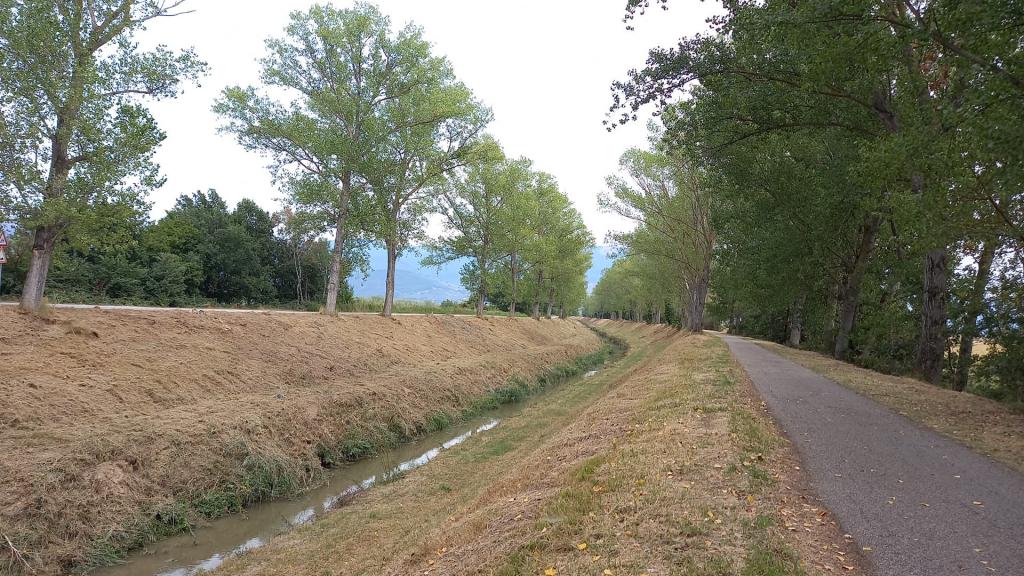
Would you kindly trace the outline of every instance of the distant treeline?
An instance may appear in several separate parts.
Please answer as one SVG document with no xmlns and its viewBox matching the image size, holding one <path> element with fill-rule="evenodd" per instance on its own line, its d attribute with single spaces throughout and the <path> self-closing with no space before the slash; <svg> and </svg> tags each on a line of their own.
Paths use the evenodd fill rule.
<svg viewBox="0 0 1024 576">
<path fill-rule="evenodd" d="M 102 228 L 86 234 L 65 235 L 55 251 L 48 286 L 51 301 L 139 304 L 169 306 L 190 306 L 216 303 L 243 306 L 276 305 L 317 310 L 324 300 L 331 255 L 327 241 L 313 232 L 290 210 L 269 213 L 247 198 L 231 209 L 215 190 L 180 196 L 172 209 L 158 221 L 148 221 L 144 211 L 121 205 L 97 206 L 97 211 L 121 211 L 120 218 L 101 218 Z M 12 236 L 0 294 L 20 293 L 31 257 L 31 234 L 18 228 Z M 342 302 L 352 299 L 347 284 L 342 291 Z"/>
</svg>

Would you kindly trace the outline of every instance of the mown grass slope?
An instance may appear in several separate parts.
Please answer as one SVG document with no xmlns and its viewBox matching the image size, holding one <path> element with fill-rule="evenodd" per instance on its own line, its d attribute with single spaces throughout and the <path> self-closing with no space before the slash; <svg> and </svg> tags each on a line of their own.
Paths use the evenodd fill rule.
<svg viewBox="0 0 1024 576">
<path fill-rule="evenodd" d="M 245 503 L 291 494 L 317 482 L 323 467 L 445 424 L 512 383 L 533 379 L 548 369 L 600 349 L 600 338 L 576 321 L 428 316 L 387 319 L 374 316 L 329 318 L 316 315 L 62 310 L 45 320 L 0 308 L 0 396 L 0 531 L 38 572 L 51 573 L 114 560 L 124 549 L 187 527 L 196 520 L 239 510 Z"/>
</svg>

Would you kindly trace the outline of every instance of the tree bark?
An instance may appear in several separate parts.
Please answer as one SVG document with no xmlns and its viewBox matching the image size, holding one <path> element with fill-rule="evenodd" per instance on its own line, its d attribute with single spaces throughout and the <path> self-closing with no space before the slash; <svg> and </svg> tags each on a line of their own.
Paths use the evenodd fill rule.
<svg viewBox="0 0 1024 576">
<path fill-rule="evenodd" d="M 392 238 L 385 241 L 387 252 L 387 266 L 384 307 L 381 314 L 385 317 L 391 317 L 394 302 L 395 280 L 395 272 L 397 260 L 397 240 Z"/>
<path fill-rule="evenodd" d="M 700 276 L 693 282 L 689 291 L 687 310 L 687 330 L 691 332 L 698 333 L 703 332 L 703 321 L 706 302 L 710 281 L 710 260 L 706 259 Z"/>
<path fill-rule="evenodd" d="M 706 300 L 708 289 L 708 283 L 707 279 L 702 279 L 697 282 L 695 282 L 689 296 L 687 311 L 687 330 L 691 332 L 698 333 L 702 332 L 703 328 L 703 319 Z"/>
<path fill-rule="evenodd" d="M 553 285 L 549 288 L 548 295 L 548 299 L 546 305 L 546 319 L 550 319 L 552 315 L 552 311 L 554 303 L 554 287 Z"/>
<path fill-rule="evenodd" d="M 978 317 L 983 310 L 985 292 L 991 275 L 991 268 L 996 249 L 996 242 L 990 240 L 983 243 L 978 258 L 976 275 L 966 308 L 960 341 L 957 371 L 953 386 L 956 391 L 963 391 L 967 388 L 970 367 L 973 361 L 972 354 L 974 340 L 978 333 Z"/>
<path fill-rule="evenodd" d="M 481 318 L 484 316 L 485 304 L 487 294 L 485 266 L 486 257 L 482 255 L 478 257 L 478 267 L 480 276 L 479 280 L 478 289 L 476 309 L 476 315 Z"/>
<path fill-rule="evenodd" d="M 538 270 L 537 279 L 537 286 L 533 302 L 532 317 L 536 320 L 540 320 L 540 295 L 543 288 L 543 270 Z"/>
<path fill-rule="evenodd" d="M 351 173 L 345 173 L 342 177 L 338 210 L 336 223 L 335 237 L 331 261 L 324 312 L 329 315 L 337 315 L 337 298 L 342 280 L 340 276 L 342 267 L 342 257 L 345 243 L 347 239 L 347 228 L 348 204 L 351 197 Z"/>
<path fill-rule="evenodd" d="M 294 243 L 292 252 L 296 281 L 296 300 L 300 305 L 304 302 L 302 286 L 302 266 L 300 249 L 298 243 Z"/>
<path fill-rule="evenodd" d="M 509 318 L 513 318 L 515 316 L 517 301 L 517 261 L 516 254 L 514 251 L 510 257 L 511 279 L 511 291 L 510 306 L 508 314 Z"/>
<path fill-rule="evenodd" d="M 837 359 L 846 360 L 849 355 L 849 340 L 855 320 L 863 281 L 881 224 L 881 218 L 873 214 L 868 216 L 866 222 L 862 224 L 860 241 L 853 261 L 848 271 L 840 296 L 841 302 L 839 320 L 834 346 L 834 355 Z"/>
<path fill-rule="evenodd" d="M 42 303 L 50 263 L 57 235 L 56 226 L 39 226 L 34 232 L 33 244 L 30 265 L 25 281 L 20 305 L 22 309 L 33 312 L 38 312 Z"/>
<path fill-rule="evenodd" d="M 806 301 L 806 293 L 802 291 L 794 303 L 790 315 L 790 323 L 789 330 L 788 345 L 792 347 L 799 347 L 801 341 L 803 322 L 804 308 Z"/>
<path fill-rule="evenodd" d="M 946 286 L 948 278 L 948 267 L 946 250 L 942 248 L 928 251 L 924 260 L 924 286 L 921 316 L 921 332 L 917 358 L 917 369 L 923 379 L 936 385 L 941 384 L 943 363 L 946 341 L 945 325 L 947 316 L 946 309 Z"/>
<path fill-rule="evenodd" d="M 339 217 L 336 227 L 334 243 L 331 256 L 331 260 L 324 313 L 330 315 L 337 315 L 337 299 L 341 280 L 340 275 L 342 264 L 342 259 L 343 245 L 345 241 L 344 224 L 344 217 Z"/>
</svg>

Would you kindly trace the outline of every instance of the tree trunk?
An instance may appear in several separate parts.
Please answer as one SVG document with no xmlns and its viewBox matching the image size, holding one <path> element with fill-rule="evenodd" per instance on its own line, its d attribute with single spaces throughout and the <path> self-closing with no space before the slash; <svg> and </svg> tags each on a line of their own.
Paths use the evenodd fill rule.
<svg viewBox="0 0 1024 576">
<path fill-rule="evenodd" d="M 57 236 L 57 230 L 55 226 L 39 226 L 34 232 L 32 252 L 29 270 L 24 283 L 20 305 L 22 309 L 32 312 L 38 312 L 43 299 L 49 267 Z"/>
<path fill-rule="evenodd" d="M 957 371 L 953 386 L 954 390 L 961 391 L 966 389 L 968 383 L 969 369 L 973 361 L 972 354 L 973 342 L 978 333 L 978 317 L 981 313 L 983 308 L 985 292 L 991 275 L 991 268 L 996 249 L 996 242 L 989 240 L 982 245 L 978 258 L 976 275 L 966 308 L 960 342 Z"/>
<path fill-rule="evenodd" d="M 329 315 L 337 315 L 337 298 L 342 280 L 340 276 L 342 265 L 342 256 L 345 242 L 347 238 L 347 232 L 346 228 L 348 211 L 348 203 L 351 196 L 351 173 L 345 173 L 342 177 L 334 244 L 328 281 L 324 312 Z"/>
<path fill-rule="evenodd" d="M 389 239 L 385 241 L 387 252 L 387 266 L 384 307 L 382 313 L 383 317 L 391 317 L 394 301 L 395 279 L 395 271 L 397 259 L 397 240 L 393 239 Z"/>
<path fill-rule="evenodd" d="M 510 261 L 511 273 L 511 291 L 510 306 L 508 314 L 509 318 L 513 318 L 515 316 L 517 301 L 517 264 L 516 253 L 514 252 L 510 255 L 511 263 Z"/>
<path fill-rule="evenodd" d="M 300 249 L 297 243 L 293 247 L 293 260 L 296 278 L 296 299 L 299 305 L 303 304 L 304 299 L 302 275 L 302 265 Z"/>
<path fill-rule="evenodd" d="M 334 243 L 332 251 L 325 306 L 324 309 L 325 314 L 332 315 L 337 315 L 337 301 L 341 280 L 340 275 L 342 264 L 342 259 L 343 245 L 345 241 L 344 224 L 344 218 L 340 217 L 337 222 Z"/>
<path fill-rule="evenodd" d="M 804 308 L 806 300 L 806 293 L 802 291 L 794 303 L 790 315 L 790 323 L 789 330 L 788 345 L 792 347 L 799 347 L 801 341 L 803 320 Z"/>
<path fill-rule="evenodd" d="M 708 284 L 705 279 L 695 283 L 694 289 L 690 293 L 687 312 L 687 330 L 696 333 L 702 332 L 703 328 L 703 318 L 708 288 Z"/>
<path fill-rule="evenodd" d="M 549 288 L 547 304 L 546 305 L 546 319 L 551 319 L 554 302 L 554 287 L 552 282 L 552 286 Z"/>
<path fill-rule="evenodd" d="M 946 248 L 928 250 L 924 260 L 924 287 L 921 314 L 921 332 L 917 360 L 917 368 L 921 377 L 927 381 L 936 385 L 941 384 L 943 363 L 946 344 L 945 324 L 947 319 L 946 306 L 946 287 L 948 276 Z"/>
<path fill-rule="evenodd" d="M 705 260 L 704 266 L 700 277 L 695 280 L 692 284 L 689 293 L 689 299 L 687 311 L 687 327 L 688 331 L 698 333 L 703 332 L 703 324 L 704 314 L 710 281 L 710 260 Z"/>
<path fill-rule="evenodd" d="M 846 360 L 849 355 L 849 342 L 857 311 L 862 284 L 881 223 L 881 218 L 873 214 L 868 216 L 866 221 L 861 227 L 861 238 L 852 264 L 849 270 L 840 296 L 841 302 L 838 327 L 834 347 L 834 355 L 837 359 Z"/>
<path fill-rule="evenodd" d="M 485 257 L 481 255 L 478 259 L 478 267 L 480 276 L 479 280 L 478 289 L 476 311 L 476 315 L 481 318 L 484 316 L 485 304 L 487 293 L 485 269 Z"/>
<path fill-rule="evenodd" d="M 540 295 L 543 288 L 543 269 L 538 270 L 537 279 L 537 286 L 534 298 L 533 305 L 532 315 L 535 320 L 539 320 L 540 316 Z"/>
</svg>

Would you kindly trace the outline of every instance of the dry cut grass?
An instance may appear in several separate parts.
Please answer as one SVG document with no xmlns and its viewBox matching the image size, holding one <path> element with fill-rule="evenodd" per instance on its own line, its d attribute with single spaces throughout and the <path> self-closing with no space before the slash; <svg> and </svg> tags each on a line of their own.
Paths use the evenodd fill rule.
<svg viewBox="0 0 1024 576">
<path fill-rule="evenodd" d="M 855 548 L 809 490 L 790 449 L 751 394 L 751 387 L 719 338 L 682 335 L 668 328 L 604 321 L 599 328 L 628 341 L 632 352 L 615 366 L 557 389 L 486 435 L 477 436 L 400 481 L 374 489 L 319 522 L 278 538 L 267 547 L 229 562 L 219 574 L 234 575 L 281 574 L 358 575 L 381 574 L 606 575 L 779 575 L 859 573 L 863 567 Z"/>
<path fill-rule="evenodd" d="M 996 401 L 971 394 L 945 389 L 911 378 L 888 375 L 862 368 L 813 352 L 794 349 L 762 341 L 761 345 L 788 358 L 801 365 L 879 402 L 913 420 L 959 441 L 1019 471 L 1024 472 L 1024 414 Z"/>
<path fill-rule="evenodd" d="M 48 318 L 27 316 L 5 307 L 0 313 L 0 487 L 0 571 L 17 569 L 44 575 L 114 561 L 124 550 L 185 529 L 198 520 L 234 512 L 251 502 L 293 494 L 319 481 L 322 467 L 361 456 L 459 417 L 510 381 L 528 381 L 546 369 L 594 351 L 602 344 L 594 333 L 576 321 L 430 316 L 388 319 L 374 316 L 332 318 L 308 315 L 53 310 Z"/>
</svg>

